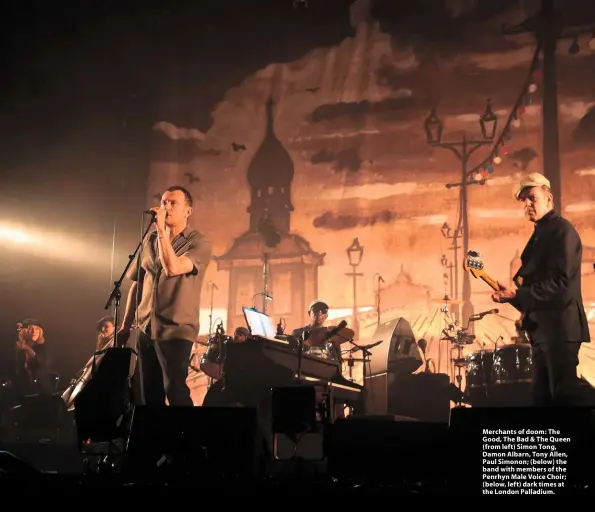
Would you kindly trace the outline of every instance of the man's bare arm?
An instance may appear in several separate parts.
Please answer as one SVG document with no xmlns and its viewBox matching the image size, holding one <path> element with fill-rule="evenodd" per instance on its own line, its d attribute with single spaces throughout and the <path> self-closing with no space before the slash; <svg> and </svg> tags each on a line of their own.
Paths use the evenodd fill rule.
<svg viewBox="0 0 595 512">
<path fill-rule="evenodd" d="M 159 231 L 158 236 L 158 247 L 159 255 L 166 276 L 172 277 L 189 273 L 193 270 L 194 266 L 192 261 L 186 256 L 177 256 L 173 248 L 168 233 Z"/>
</svg>

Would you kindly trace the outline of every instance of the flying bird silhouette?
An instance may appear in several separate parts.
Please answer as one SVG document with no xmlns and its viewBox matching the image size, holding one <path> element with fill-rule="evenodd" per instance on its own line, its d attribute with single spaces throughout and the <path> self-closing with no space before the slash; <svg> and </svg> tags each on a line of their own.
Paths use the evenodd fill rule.
<svg viewBox="0 0 595 512">
<path fill-rule="evenodd" d="M 234 152 L 235 151 L 244 151 L 246 150 L 246 146 L 242 144 L 238 144 L 234 142 L 232 142 L 231 146 Z"/>
<path fill-rule="evenodd" d="M 201 181 L 200 177 L 197 176 L 190 172 L 188 172 L 184 173 L 184 175 L 188 180 L 190 184 L 201 182 Z"/>
</svg>

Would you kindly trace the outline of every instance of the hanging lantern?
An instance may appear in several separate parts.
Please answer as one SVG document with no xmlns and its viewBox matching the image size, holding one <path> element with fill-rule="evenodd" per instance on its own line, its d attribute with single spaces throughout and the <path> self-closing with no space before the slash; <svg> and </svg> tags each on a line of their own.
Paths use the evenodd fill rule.
<svg viewBox="0 0 595 512">
<path fill-rule="evenodd" d="M 424 123 L 426 134 L 428 144 L 436 144 L 440 143 L 442 137 L 443 127 L 442 123 L 436 115 L 434 108 Z"/>
<path fill-rule="evenodd" d="M 488 98 L 486 106 L 486 109 L 484 113 L 480 118 L 480 125 L 483 137 L 488 140 L 492 140 L 495 136 L 497 124 L 497 118 L 492 109 L 491 102 Z"/>
</svg>

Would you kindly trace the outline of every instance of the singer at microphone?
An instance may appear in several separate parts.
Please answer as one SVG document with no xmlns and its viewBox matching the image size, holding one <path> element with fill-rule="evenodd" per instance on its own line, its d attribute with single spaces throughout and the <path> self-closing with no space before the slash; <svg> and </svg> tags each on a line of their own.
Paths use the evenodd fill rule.
<svg viewBox="0 0 595 512">
<path fill-rule="evenodd" d="M 141 377 L 145 405 L 163 406 L 167 403 L 171 406 L 194 406 L 187 383 L 188 365 L 193 345 L 198 336 L 199 328 L 201 290 L 212 253 L 212 244 L 201 232 L 189 226 L 189 219 L 193 212 L 193 199 L 191 193 L 183 187 L 177 185 L 168 188 L 162 195 L 159 207 L 148 210 L 144 213 L 154 216 L 155 229 L 147 232 L 142 242 L 141 250 L 128 269 L 127 276 L 132 282 L 130 287 L 122 322 L 118 330 L 118 342 L 127 343 L 133 322 L 138 326 L 138 349 L 141 371 L 134 376 L 136 389 Z M 137 290 L 142 291 L 141 298 L 137 300 Z"/>
</svg>

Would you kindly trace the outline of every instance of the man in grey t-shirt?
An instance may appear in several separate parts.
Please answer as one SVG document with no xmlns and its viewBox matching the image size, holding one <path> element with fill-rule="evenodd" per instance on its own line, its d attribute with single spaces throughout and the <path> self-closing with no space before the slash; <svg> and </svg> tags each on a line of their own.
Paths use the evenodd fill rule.
<svg viewBox="0 0 595 512">
<path fill-rule="evenodd" d="M 186 382 L 192 346 L 198 335 L 202 283 L 212 254 L 212 245 L 204 235 L 188 227 L 188 219 L 193 210 L 193 200 L 191 195 L 184 187 L 172 186 L 163 193 L 160 207 L 151 209 L 155 215 L 156 230 L 149 232 L 143 242 L 140 253 L 128 272 L 128 277 L 133 281 L 128 296 L 124 318 L 118 335 L 121 342 L 127 341 L 136 313 L 139 332 L 139 359 L 142 378 L 142 394 L 147 405 L 164 405 L 166 397 L 170 405 L 193 405 Z"/>
</svg>

